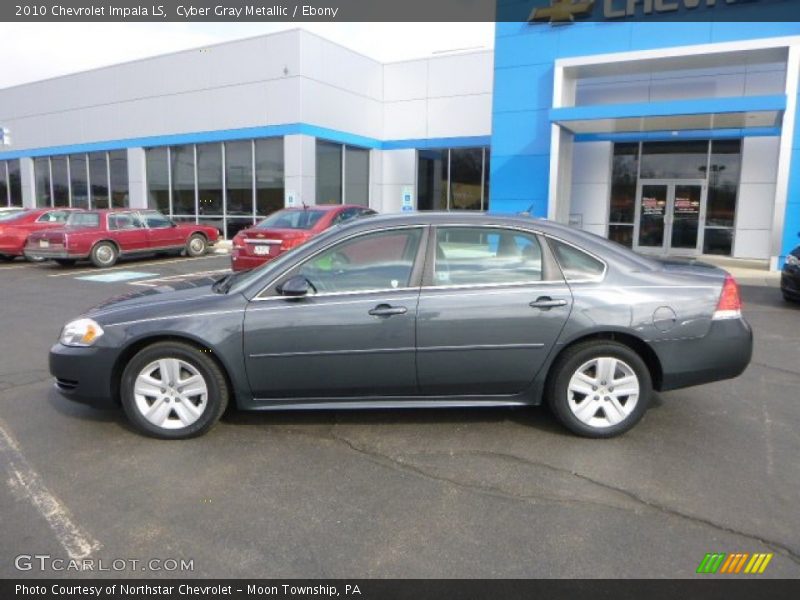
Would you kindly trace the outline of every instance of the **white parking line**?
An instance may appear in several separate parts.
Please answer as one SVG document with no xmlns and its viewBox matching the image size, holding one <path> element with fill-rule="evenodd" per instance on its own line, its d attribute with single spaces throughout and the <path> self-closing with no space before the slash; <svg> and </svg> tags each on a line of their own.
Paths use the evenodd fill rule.
<svg viewBox="0 0 800 600">
<path fill-rule="evenodd" d="M 180 262 L 186 262 L 204 260 L 216 258 L 220 258 L 220 255 L 208 255 L 206 256 L 191 258 L 179 258 L 168 260 L 160 260 L 144 262 L 127 263 L 119 266 L 106 269 L 103 269 L 103 272 L 118 270 L 122 269 L 130 271 L 132 267 L 155 266 Z M 69 270 L 48 275 L 48 277 L 60 277 L 81 275 L 91 273 L 99 273 L 99 268 L 76 271 Z"/>
<path fill-rule="evenodd" d="M 50 526 L 56 537 L 71 559 L 82 559 L 88 557 L 102 545 L 75 523 L 69 511 L 47 488 L 38 474 L 30 465 L 20 450 L 17 443 L 0 420 L 0 454 L 3 458 L 9 477 L 7 483 L 14 490 L 26 496 Z"/>
<path fill-rule="evenodd" d="M 207 275 L 213 275 L 226 273 L 230 271 L 230 269 L 221 269 L 217 270 L 212 270 L 195 272 L 148 279 L 136 281 L 130 281 L 128 285 L 133 285 L 149 287 L 157 287 L 184 280 Z"/>
</svg>

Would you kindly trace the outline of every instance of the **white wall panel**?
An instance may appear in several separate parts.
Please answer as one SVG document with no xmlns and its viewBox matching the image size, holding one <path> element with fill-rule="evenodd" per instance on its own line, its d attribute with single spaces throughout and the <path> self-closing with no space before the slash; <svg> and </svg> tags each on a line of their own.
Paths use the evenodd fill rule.
<svg viewBox="0 0 800 600">
<path fill-rule="evenodd" d="M 492 102 L 491 93 L 473 96 L 462 96 L 443 98 L 431 98 L 428 103 L 428 119 L 427 123 L 428 137 L 437 138 L 442 137 L 491 135 L 491 117 Z"/>
<path fill-rule="evenodd" d="M 599 224 L 604 227 L 608 220 L 608 194 L 609 188 L 608 184 L 599 183 L 589 184 L 581 184 L 577 183 L 572 185 L 571 198 L 571 206 L 569 214 L 581 214 L 584 227 L 590 224 Z"/>
<path fill-rule="evenodd" d="M 741 183 L 775 183 L 777 179 L 778 161 L 780 142 L 780 137 L 751 137 L 743 139 L 741 179 Z"/>
<path fill-rule="evenodd" d="M 769 259 L 769 251 L 771 234 L 770 230 L 744 230 L 740 229 L 735 232 L 735 245 L 734 258 Z"/>
<path fill-rule="evenodd" d="M 402 150 L 386 150 L 382 152 L 382 160 L 383 164 L 382 179 L 383 184 L 390 184 L 411 185 L 415 184 L 416 176 L 416 150 L 410 149 Z"/>
<path fill-rule="evenodd" d="M 438 57 L 429 59 L 428 80 L 428 94 L 432 97 L 443 97 L 463 95 L 488 94 L 492 92 L 493 70 L 493 52 L 476 52 Z"/>
<path fill-rule="evenodd" d="M 573 183 L 609 183 L 611 175 L 611 162 L 614 145 L 610 142 L 580 142 L 573 145 Z"/>
<path fill-rule="evenodd" d="M 384 65 L 383 99 L 388 102 L 427 98 L 428 93 L 427 89 L 428 79 L 428 60 L 417 60 Z"/>
<path fill-rule="evenodd" d="M 739 229 L 770 229 L 772 225 L 776 188 L 775 184 L 758 184 L 744 183 L 740 185 L 737 209 L 737 223 Z"/>
<path fill-rule="evenodd" d="M 426 124 L 427 99 L 385 103 L 384 108 L 383 127 L 384 137 L 391 140 L 424 138 L 427 134 Z"/>
</svg>

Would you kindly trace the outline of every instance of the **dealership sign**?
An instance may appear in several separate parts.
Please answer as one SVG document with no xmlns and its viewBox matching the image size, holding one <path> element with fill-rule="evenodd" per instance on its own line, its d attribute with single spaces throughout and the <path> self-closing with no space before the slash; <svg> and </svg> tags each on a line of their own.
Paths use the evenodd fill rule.
<svg viewBox="0 0 800 600">
<path fill-rule="evenodd" d="M 650 15 L 675 13 L 681 11 L 756 2 L 760 0 L 596 0 L 551 0 L 550 6 L 537 7 L 532 10 L 528 19 L 529 22 L 569 23 L 574 21 L 578 18 L 587 18 L 594 15 L 595 5 L 602 5 L 602 19 L 618 19 L 632 17 L 645 17 Z"/>
</svg>

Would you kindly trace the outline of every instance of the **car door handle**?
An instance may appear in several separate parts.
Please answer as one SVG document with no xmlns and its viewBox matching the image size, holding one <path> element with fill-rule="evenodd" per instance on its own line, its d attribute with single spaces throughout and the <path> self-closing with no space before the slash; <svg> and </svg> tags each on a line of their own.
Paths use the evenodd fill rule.
<svg viewBox="0 0 800 600">
<path fill-rule="evenodd" d="M 539 308 L 544 310 L 548 310 L 551 308 L 565 306 L 567 305 L 567 301 L 563 299 L 553 299 L 547 296 L 538 297 L 537 300 L 530 302 L 529 305 L 534 308 Z"/>
<path fill-rule="evenodd" d="M 402 306 L 392 306 L 388 304 L 379 304 L 374 308 L 370 310 L 368 314 L 374 316 L 388 316 L 405 314 L 407 312 L 407 308 Z"/>
</svg>

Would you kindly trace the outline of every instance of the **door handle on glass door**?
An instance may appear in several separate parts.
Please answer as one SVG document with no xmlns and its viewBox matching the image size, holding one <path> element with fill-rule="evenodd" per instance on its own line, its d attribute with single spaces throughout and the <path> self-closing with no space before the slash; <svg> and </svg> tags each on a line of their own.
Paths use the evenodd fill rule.
<svg viewBox="0 0 800 600">
<path fill-rule="evenodd" d="M 548 310 L 551 308 L 565 306 L 567 305 L 567 301 L 563 299 L 553 299 L 548 296 L 544 296 L 537 298 L 537 300 L 530 302 L 529 306 L 535 308 L 539 308 L 544 310 Z"/>
<path fill-rule="evenodd" d="M 375 316 L 388 316 L 405 314 L 407 312 L 407 308 L 402 306 L 392 306 L 388 304 L 379 304 L 374 308 L 370 310 L 368 314 Z"/>
</svg>

